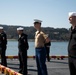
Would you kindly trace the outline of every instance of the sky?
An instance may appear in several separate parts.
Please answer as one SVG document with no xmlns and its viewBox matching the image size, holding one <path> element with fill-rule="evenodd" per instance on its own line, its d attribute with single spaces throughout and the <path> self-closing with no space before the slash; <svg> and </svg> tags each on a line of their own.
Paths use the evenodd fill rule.
<svg viewBox="0 0 76 75">
<path fill-rule="evenodd" d="M 76 0 L 0 0 L 0 24 L 8 25 L 12 25 L 16 26 L 18 25 L 23 26 L 27 27 L 25 26 L 31 27 L 29 26 L 33 26 L 34 19 L 39 19 L 43 21 L 42 23 L 42 27 L 47 27 L 62 28 L 70 28 L 71 24 L 69 22 L 68 17 L 68 13 L 74 11 L 75 13 L 76 9 Z"/>
</svg>

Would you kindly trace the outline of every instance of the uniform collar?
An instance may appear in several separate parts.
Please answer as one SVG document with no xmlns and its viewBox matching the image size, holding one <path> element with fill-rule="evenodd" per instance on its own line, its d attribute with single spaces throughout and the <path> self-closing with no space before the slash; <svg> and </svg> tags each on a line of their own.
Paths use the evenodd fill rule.
<svg viewBox="0 0 76 75">
<path fill-rule="evenodd" d="M 71 27 L 71 32 L 76 32 L 76 25 L 75 27 Z"/>
<path fill-rule="evenodd" d="M 19 33 L 19 38 L 24 34 L 24 33 L 20 34 Z"/>
</svg>

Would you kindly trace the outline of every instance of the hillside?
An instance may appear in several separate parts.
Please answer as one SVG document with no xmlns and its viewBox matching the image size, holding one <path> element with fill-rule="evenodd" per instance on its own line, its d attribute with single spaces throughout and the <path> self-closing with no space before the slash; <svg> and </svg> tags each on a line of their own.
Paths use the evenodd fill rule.
<svg viewBox="0 0 76 75">
<path fill-rule="evenodd" d="M 60 40 L 63 41 L 61 40 L 65 41 L 69 39 L 69 30 L 65 28 L 58 28 L 46 27 L 42 27 L 42 30 L 47 34 L 49 34 L 49 36 L 51 39 L 52 40 Z M 17 30 L 15 30 L 19 27 L 23 27 L 24 26 L 17 26 L 5 25 L 1 25 L 0 23 L 0 26 L 3 26 L 5 31 L 6 31 L 7 35 L 7 38 L 10 39 L 17 39 L 18 37 Z M 33 28 L 35 27 L 30 26 L 32 27 L 24 27 L 24 31 L 28 36 L 28 39 L 34 39 L 35 31 L 37 31 Z"/>
</svg>

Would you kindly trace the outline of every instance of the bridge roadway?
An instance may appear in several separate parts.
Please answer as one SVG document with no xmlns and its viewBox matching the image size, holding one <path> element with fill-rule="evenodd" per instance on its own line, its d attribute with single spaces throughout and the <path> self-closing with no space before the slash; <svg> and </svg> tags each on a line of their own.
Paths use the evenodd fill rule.
<svg viewBox="0 0 76 75">
<path fill-rule="evenodd" d="M 51 59 L 50 62 L 48 62 L 46 61 L 47 68 L 48 72 L 48 75 L 71 75 L 69 74 L 68 61 L 66 57 L 64 60 Z M 28 66 L 28 72 L 29 74 L 27 75 L 37 75 L 37 68 L 36 64 L 35 59 L 31 58 L 28 58 L 28 63 L 27 68 Z M 19 69 L 19 63 L 18 59 L 7 59 L 8 67 L 11 69 L 15 70 L 17 73 Z M 4 75 L 5 74 L 0 74 L 0 75 Z"/>
</svg>

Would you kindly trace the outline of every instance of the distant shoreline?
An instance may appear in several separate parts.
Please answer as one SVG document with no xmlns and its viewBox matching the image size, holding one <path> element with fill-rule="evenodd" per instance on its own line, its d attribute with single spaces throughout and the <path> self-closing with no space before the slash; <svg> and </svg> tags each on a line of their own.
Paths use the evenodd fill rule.
<svg viewBox="0 0 76 75">
<path fill-rule="evenodd" d="M 51 40 L 51 42 L 67 42 L 69 41 L 59 40 Z M 17 41 L 17 39 L 6 39 L 9 41 Z M 33 39 L 28 39 L 28 41 L 32 42 L 36 41 Z"/>
</svg>

